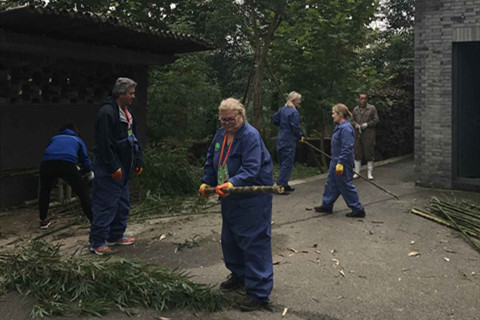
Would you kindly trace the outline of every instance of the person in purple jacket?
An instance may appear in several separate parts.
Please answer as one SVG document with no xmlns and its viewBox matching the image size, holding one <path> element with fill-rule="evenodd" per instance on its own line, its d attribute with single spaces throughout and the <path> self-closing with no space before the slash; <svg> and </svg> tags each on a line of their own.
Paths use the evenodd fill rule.
<svg viewBox="0 0 480 320">
<path fill-rule="evenodd" d="M 87 154 L 87 150 L 84 142 L 78 135 L 78 130 L 73 123 L 68 123 L 61 128 L 58 134 L 51 138 L 44 152 L 40 166 L 40 185 L 39 206 L 40 228 L 45 230 L 51 225 L 52 220 L 47 218 L 51 191 L 57 179 L 61 178 L 71 186 L 73 191 L 77 194 L 80 200 L 82 208 L 90 222 L 92 219 L 92 205 L 87 186 L 76 166 L 79 161 L 89 181 L 93 181 L 93 174 L 90 160 Z"/>
<path fill-rule="evenodd" d="M 345 216 L 355 218 L 362 218 L 366 215 L 355 187 L 352 183 L 354 156 L 353 152 L 354 142 L 354 129 L 347 119 L 352 116 L 347 106 L 343 104 L 336 104 L 332 109 L 332 117 L 336 125 L 333 132 L 331 140 L 331 158 L 328 175 L 322 199 L 322 205 L 314 208 L 317 212 L 333 213 L 333 204 L 341 194 L 347 205 L 353 211 Z"/>
</svg>

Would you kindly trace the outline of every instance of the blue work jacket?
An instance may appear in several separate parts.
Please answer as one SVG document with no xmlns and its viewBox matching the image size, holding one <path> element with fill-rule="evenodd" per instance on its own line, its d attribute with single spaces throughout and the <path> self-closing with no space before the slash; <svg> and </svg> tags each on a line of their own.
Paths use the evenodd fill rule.
<svg viewBox="0 0 480 320">
<path fill-rule="evenodd" d="M 91 171 L 91 163 L 87 153 L 87 151 L 84 141 L 72 130 L 66 129 L 51 138 L 45 150 L 41 161 L 60 160 L 66 161 L 74 163 L 80 162 L 82 167 L 85 172 Z"/>
<path fill-rule="evenodd" d="M 344 122 L 335 126 L 332 136 L 331 141 L 331 151 L 332 161 L 336 164 L 340 164 L 344 165 L 349 164 L 353 164 L 354 158 L 353 147 L 354 149 L 354 130 L 352 126 L 349 121 L 344 121 Z"/>
<path fill-rule="evenodd" d="M 226 163 L 228 170 L 229 177 L 228 181 L 235 186 L 245 186 L 260 185 L 273 186 L 273 170 L 272 159 L 257 130 L 246 121 L 242 126 L 238 131 L 235 136 L 231 150 Z M 219 159 L 225 134 L 225 130 L 221 127 L 217 132 L 208 150 L 202 182 L 212 186 L 217 186 L 217 176 Z M 245 194 L 233 194 L 225 198 L 233 200 L 251 197 L 251 195 Z M 224 153 L 222 160 L 222 165 L 228 148 L 225 144 Z"/>
<path fill-rule="evenodd" d="M 274 125 L 279 126 L 279 130 L 277 138 L 277 150 L 290 147 L 295 148 L 297 142 L 303 135 L 300 125 L 299 117 L 299 113 L 296 108 L 290 107 L 286 105 L 279 110 L 272 116 L 271 120 Z"/>
<path fill-rule="evenodd" d="M 119 167 L 128 175 L 133 167 L 143 167 L 143 159 L 141 147 L 137 139 L 137 121 L 130 108 L 128 110 L 132 117 L 132 123 L 133 139 L 129 139 L 127 123 L 120 121 L 119 108 L 114 98 L 108 97 L 104 102 L 97 115 L 95 132 L 96 136 L 96 145 L 94 149 L 95 155 L 95 166 L 109 174 L 114 173 Z"/>
</svg>

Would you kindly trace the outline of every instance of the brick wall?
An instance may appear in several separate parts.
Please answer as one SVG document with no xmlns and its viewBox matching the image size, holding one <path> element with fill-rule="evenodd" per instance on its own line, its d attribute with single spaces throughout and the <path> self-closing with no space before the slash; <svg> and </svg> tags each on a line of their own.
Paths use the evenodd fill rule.
<svg viewBox="0 0 480 320">
<path fill-rule="evenodd" d="M 415 145 L 414 149 L 415 159 L 416 184 L 425 186 L 447 188 L 452 188 L 453 173 L 452 162 L 453 151 L 452 136 L 452 45 L 453 41 L 480 41 L 480 0 L 470 0 L 466 1 L 454 0 L 416 0 L 415 51 L 415 120 L 414 125 Z"/>
</svg>

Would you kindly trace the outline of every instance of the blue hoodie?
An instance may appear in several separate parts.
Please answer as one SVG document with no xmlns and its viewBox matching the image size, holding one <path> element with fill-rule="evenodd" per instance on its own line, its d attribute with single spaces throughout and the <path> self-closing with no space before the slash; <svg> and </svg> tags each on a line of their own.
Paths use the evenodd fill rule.
<svg viewBox="0 0 480 320">
<path fill-rule="evenodd" d="M 83 141 L 73 130 L 66 129 L 51 138 L 45 150 L 41 161 L 60 160 L 71 162 L 75 164 L 80 162 L 84 171 L 88 172 L 92 170 L 90 160 L 88 156 L 86 147 Z"/>
</svg>

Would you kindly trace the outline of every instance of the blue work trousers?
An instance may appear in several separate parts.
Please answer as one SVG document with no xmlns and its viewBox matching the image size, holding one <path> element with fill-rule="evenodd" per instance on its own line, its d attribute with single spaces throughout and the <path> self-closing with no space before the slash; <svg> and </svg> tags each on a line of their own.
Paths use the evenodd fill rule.
<svg viewBox="0 0 480 320">
<path fill-rule="evenodd" d="M 95 178 L 93 184 L 93 197 L 92 206 L 93 216 L 90 234 L 90 244 L 95 247 L 103 244 L 107 241 L 113 242 L 123 237 L 126 228 L 130 205 L 129 184 L 128 177 L 124 176 L 121 180 L 115 180 L 109 175 L 103 175 L 99 174 L 97 179 L 97 172 L 95 172 Z"/>
<path fill-rule="evenodd" d="M 277 150 L 278 159 L 280 167 L 279 175 L 277 179 L 277 185 L 282 186 L 287 186 L 291 173 L 293 169 L 296 149 L 295 147 L 290 147 L 286 148 L 282 148 Z"/>
<path fill-rule="evenodd" d="M 340 194 L 341 194 L 348 207 L 352 209 L 353 212 L 358 212 L 364 209 L 359 200 L 359 197 L 355 187 L 352 182 L 353 176 L 353 163 L 348 163 L 344 165 L 344 171 L 342 175 L 338 176 L 335 169 L 337 162 L 332 159 L 330 162 L 329 171 L 323 195 L 323 202 L 322 206 L 328 209 L 332 209 L 334 203 L 338 198 Z"/>
<path fill-rule="evenodd" d="M 271 243 L 271 225 L 272 195 L 262 195 L 254 205 L 250 202 L 246 204 L 241 202 L 239 206 L 222 206 L 222 215 L 223 219 L 221 240 L 225 264 L 235 277 L 245 281 L 245 290 L 250 297 L 255 300 L 261 302 L 268 302 L 273 286 L 273 269 Z"/>
</svg>

